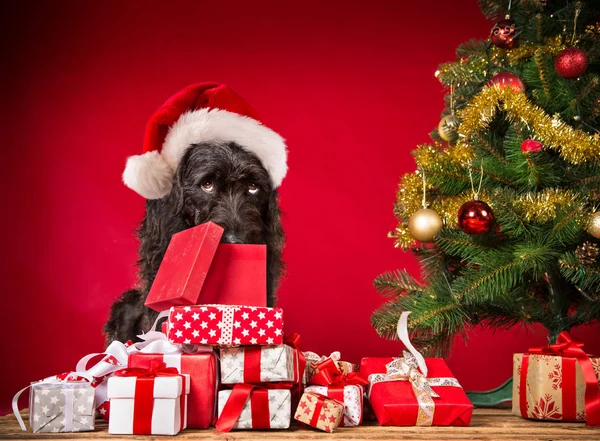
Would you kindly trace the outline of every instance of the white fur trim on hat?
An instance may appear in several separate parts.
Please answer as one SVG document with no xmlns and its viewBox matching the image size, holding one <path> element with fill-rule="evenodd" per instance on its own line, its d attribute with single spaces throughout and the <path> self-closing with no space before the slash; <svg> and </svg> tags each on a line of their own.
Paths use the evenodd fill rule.
<svg viewBox="0 0 600 441">
<path fill-rule="evenodd" d="M 287 150 L 285 142 L 281 136 L 258 121 L 235 113 L 219 109 L 202 109 L 182 114 L 169 131 L 162 146 L 161 153 L 151 152 L 129 158 L 122 178 L 126 185 L 148 199 L 162 198 L 170 192 L 174 174 L 186 150 L 193 144 L 212 141 L 219 142 L 234 142 L 246 150 L 256 155 L 269 174 L 275 188 L 279 187 L 287 172 Z"/>
<path fill-rule="evenodd" d="M 147 199 L 158 199 L 163 197 L 169 193 L 171 189 L 174 170 L 164 159 L 158 151 L 152 151 L 143 154 L 129 157 L 122 178 L 125 185 Z"/>
</svg>

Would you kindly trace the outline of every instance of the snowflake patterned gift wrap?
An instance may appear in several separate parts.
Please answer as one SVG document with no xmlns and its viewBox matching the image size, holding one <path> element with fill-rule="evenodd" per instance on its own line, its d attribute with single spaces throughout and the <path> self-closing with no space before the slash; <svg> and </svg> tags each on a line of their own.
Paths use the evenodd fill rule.
<svg viewBox="0 0 600 441">
<path fill-rule="evenodd" d="M 590 357 L 582 350 L 582 344 L 573 340 L 566 331 L 559 335 L 557 344 L 539 348 L 530 348 L 526 354 L 514 354 L 513 363 L 513 413 L 530 419 L 586 422 L 591 426 L 600 426 L 600 358 Z"/>
<path fill-rule="evenodd" d="M 197 305 L 195 306 L 179 306 L 170 308 L 167 329 L 167 335 L 170 342 L 177 344 L 194 344 L 227 346 L 248 345 L 278 345 L 283 343 L 283 309 L 277 308 L 226 305 Z"/>
<path fill-rule="evenodd" d="M 289 429 L 291 418 L 291 392 L 287 389 L 270 389 L 244 384 L 237 384 L 233 389 L 220 391 L 218 395 L 218 414 L 219 418 L 216 425 L 217 431 L 227 432 L 233 429 Z"/>
<path fill-rule="evenodd" d="M 111 415 L 109 421 L 109 434 L 175 435 L 187 425 L 186 417 L 187 413 L 187 397 L 189 390 L 190 379 L 189 375 L 179 375 L 176 368 L 167 368 L 163 362 L 154 362 L 149 369 L 129 368 L 118 371 L 108 381 L 108 396 L 110 400 Z"/>
<path fill-rule="evenodd" d="M 231 348 L 222 348 L 220 352 L 221 384 L 254 383 L 279 382 L 283 381 L 296 382 L 300 380 L 300 375 L 298 363 L 298 358 L 295 354 L 296 349 L 286 345 L 273 345 L 269 346 L 246 346 Z"/>
<path fill-rule="evenodd" d="M 341 423 L 344 413 L 344 404 L 336 400 L 314 392 L 305 392 L 302 396 L 294 417 L 296 420 L 315 428 L 327 432 L 332 432 Z"/>
<path fill-rule="evenodd" d="M 94 405 L 95 397 L 95 389 L 87 381 L 77 382 L 54 382 L 43 381 L 31 384 L 30 399 L 30 424 L 33 432 L 71 432 L 94 431 L 95 409 Z M 17 409 L 16 415 L 23 429 L 25 429 Z M 15 401 L 12 408 L 15 409 Z"/>
</svg>

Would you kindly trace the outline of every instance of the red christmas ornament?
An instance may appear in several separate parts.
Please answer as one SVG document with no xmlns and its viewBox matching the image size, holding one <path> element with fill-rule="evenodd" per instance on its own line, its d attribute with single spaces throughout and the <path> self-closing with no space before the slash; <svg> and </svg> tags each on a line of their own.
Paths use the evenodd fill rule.
<svg viewBox="0 0 600 441">
<path fill-rule="evenodd" d="M 490 38 L 493 44 L 499 48 L 510 49 L 514 47 L 516 41 L 515 36 L 516 32 L 515 27 L 515 22 L 507 16 L 506 18 L 497 22 L 494 26 L 491 31 Z"/>
<path fill-rule="evenodd" d="M 525 93 L 525 85 L 518 75 L 508 72 L 502 72 L 495 75 L 488 81 L 487 85 L 488 87 L 497 86 L 502 90 L 507 87 L 510 87 L 514 92 Z"/>
<path fill-rule="evenodd" d="M 560 52 L 555 59 L 555 69 L 559 76 L 568 79 L 576 79 L 586 72 L 588 65 L 588 57 L 582 50 L 575 48 L 567 48 Z"/>
<path fill-rule="evenodd" d="M 543 144 L 537 141 L 530 139 L 523 141 L 521 148 L 523 153 L 533 153 L 541 151 L 543 147 Z"/>
<path fill-rule="evenodd" d="M 478 235 L 489 231 L 495 223 L 495 217 L 490 206 L 484 202 L 477 200 L 472 200 L 463 204 L 460 208 L 458 214 L 458 223 L 461 230 L 470 235 Z"/>
</svg>

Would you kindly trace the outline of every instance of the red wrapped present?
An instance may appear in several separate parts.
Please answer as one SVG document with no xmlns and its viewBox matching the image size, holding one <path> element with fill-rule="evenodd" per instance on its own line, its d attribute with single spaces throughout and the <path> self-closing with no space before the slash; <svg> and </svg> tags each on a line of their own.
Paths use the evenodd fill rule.
<svg viewBox="0 0 600 441">
<path fill-rule="evenodd" d="M 211 221 L 173 235 L 146 300 L 145 305 L 157 311 L 163 311 L 173 306 L 216 303 L 223 304 L 241 304 L 255 306 L 266 306 L 266 245 L 256 245 L 220 244 L 223 228 Z"/>
<path fill-rule="evenodd" d="M 587 421 L 587 426 L 600 426 L 600 358 L 588 356 L 582 348 L 583 344 L 572 339 L 567 331 L 558 335 L 557 344 L 546 347 L 530 348 L 526 354 L 514 354 L 513 375 L 513 413 L 529 419 L 544 420 L 576 421 L 580 422 Z"/>
<path fill-rule="evenodd" d="M 435 358 L 426 359 L 413 347 L 408 338 L 407 325 L 408 312 L 403 312 L 398 325 L 398 336 L 410 352 L 404 352 L 403 357 L 397 358 L 363 358 L 361 362 L 360 373 L 369 380 L 369 401 L 380 425 L 403 426 L 469 426 L 474 407 L 443 359 Z"/>
<path fill-rule="evenodd" d="M 194 305 L 196 306 L 172 307 L 169 313 L 167 329 L 167 335 L 170 342 L 177 344 L 193 344 L 230 346 L 235 345 L 270 345 L 283 343 L 283 312 L 280 308 L 222 305 Z"/>
<path fill-rule="evenodd" d="M 191 383 L 188 399 L 187 428 L 205 429 L 213 424 L 216 407 L 216 396 L 218 383 L 217 378 L 217 364 L 216 355 L 212 352 L 189 354 L 176 353 L 166 354 L 157 354 L 138 352 L 129 355 L 129 368 L 136 368 L 149 369 L 152 363 L 163 362 L 169 367 L 176 368 L 180 374 L 189 374 Z"/>
</svg>

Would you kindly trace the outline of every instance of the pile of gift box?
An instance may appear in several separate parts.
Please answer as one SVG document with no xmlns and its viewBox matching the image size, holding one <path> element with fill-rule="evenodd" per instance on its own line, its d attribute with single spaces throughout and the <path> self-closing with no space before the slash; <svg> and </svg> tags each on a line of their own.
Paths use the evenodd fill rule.
<svg viewBox="0 0 600 441">
<path fill-rule="evenodd" d="M 21 390 L 12 402 L 21 427 L 26 430 L 18 409 L 19 394 L 29 390 L 30 426 L 34 432 L 72 432 L 93 430 L 96 416 L 107 419 L 109 434 L 175 435 L 185 429 L 206 429 L 213 427 L 222 432 L 238 429 L 288 429 L 293 422 L 330 433 L 339 426 L 352 427 L 375 418 L 380 425 L 419 426 L 443 425 L 466 426 L 470 424 L 473 406 L 444 361 L 436 358 L 424 359 L 408 340 L 407 323 L 409 313 L 403 313 L 398 326 L 398 336 L 407 349 L 401 357 L 363 358 L 359 366 L 343 361 L 339 353 L 323 356 L 302 349 L 299 335 L 283 336 L 284 310 L 266 307 L 266 251 L 264 245 L 229 245 L 220 243 L 222 228 L 208 223 L 174 235 L 148 296 L 146 305 L 160 312 L 154 327 L 140 337 L 141 342 L 112 342 L 103 353 L 85 355 L 73 371 L 44 379 Z"/>
</svg>

